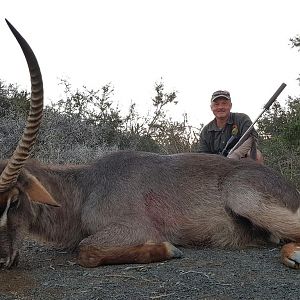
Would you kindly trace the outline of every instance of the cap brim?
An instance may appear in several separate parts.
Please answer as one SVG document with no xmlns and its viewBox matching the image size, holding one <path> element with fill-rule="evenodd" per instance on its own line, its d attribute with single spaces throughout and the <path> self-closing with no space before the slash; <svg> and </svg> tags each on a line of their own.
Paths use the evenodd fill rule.
<svg viewBox="0 0 300 300">
<path fill-rule="evenodd" d="M 215 100 L 220 98 L 224 98 L 228 100 L 231 100 L 231 98 L 227 96 L 223 95 L 219 95 L 217 96 L 212 98 L 211 101 L 211 102 L 215 101 Z"/>
</svg>

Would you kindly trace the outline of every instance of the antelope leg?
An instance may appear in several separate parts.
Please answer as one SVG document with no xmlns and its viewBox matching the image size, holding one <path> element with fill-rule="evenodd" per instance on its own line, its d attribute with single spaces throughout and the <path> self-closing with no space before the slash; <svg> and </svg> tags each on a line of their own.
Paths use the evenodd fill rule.
<svg viewBox="0 0 300 300">
<path fill-rule="evenodd" d="M 298 269 L 300 269 L 300 243 L 289 243 L 285 245 L 284 245 L 281 250 L 281 261 L 287 266 L 291 268 Z"/>
<path fill-rule="evenodd" d="M 141 245 L 131 246 L 121 246 L 103 247 L 95 245 L 84 245 L 80 247 L 79 257 L 78 262 L 81 266 L 86 267 L 96 267 L 102 265 L 115 264 L 138 263 L 147 263 L 158 262 L 174 258 L 178 258 L 182 256 L 182 252 L 170 243 L 169 242 L 155 243 L 151 242 L 147 242 Z"/>
</svg>

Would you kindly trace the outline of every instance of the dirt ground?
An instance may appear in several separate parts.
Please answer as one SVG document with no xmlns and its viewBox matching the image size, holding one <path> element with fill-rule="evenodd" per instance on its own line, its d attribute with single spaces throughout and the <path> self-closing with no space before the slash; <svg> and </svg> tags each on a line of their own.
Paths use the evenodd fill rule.
<svg viewBox="0 0 300 300">
<path fill-rule="evenodd" d="M 300 299 L 300 271 L 288 269 L 279 262 L 279 248 L 247 249 L 241 250 L 199 249 L 180 249 L 185 253 L 183 258 L 160 263 L 129 265 L 106 266 L 92 269 L 86 269 L 75 264 L 75 255 L 44 246 L 31 242 L 26 242 L 22 250 L 19 264 L 17 268 L 10 270 L 0 270 L 0 300 L 17 299 L 80 299 L 84 300 L 91 299 L 186 299 Z"/>
</svg>

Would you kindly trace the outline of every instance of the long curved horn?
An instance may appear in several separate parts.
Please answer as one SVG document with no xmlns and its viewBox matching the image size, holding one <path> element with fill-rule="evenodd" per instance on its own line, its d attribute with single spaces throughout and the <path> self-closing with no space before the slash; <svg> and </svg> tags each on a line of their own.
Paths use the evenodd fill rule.
<svg viewBox="0 0 300 300">
<path fill-rule="evenodd" d="M 17 40 L 25 56 L 29 69 L 31 80 L 31 92 L 30 109 L 25 129 L 21 138 L 12 156 L 8 162 L 0 177 L 0 192 L 6 191 L 9 187 L 15 183 L 22 168 L 29 156 L 32 148 L 35 142 L 39 127 L 40 126 L 43 109 L 43 82 L 39 66 L 36 58 L 32 50 L 26 41 L 14 27 L 6 19 L 7 24 Z"/>
</svg>

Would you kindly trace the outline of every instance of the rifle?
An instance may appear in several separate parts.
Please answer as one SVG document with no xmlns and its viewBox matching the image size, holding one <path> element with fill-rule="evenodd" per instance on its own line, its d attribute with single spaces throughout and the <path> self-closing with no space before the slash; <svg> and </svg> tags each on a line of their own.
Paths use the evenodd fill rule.
<svg viewBox="0 0 300 300">
<path fill-rule="evenodd" d="M 258 120 L 270 107 L 275 101 L 280 94 L 286 86 L 285 82 L 284 84 L 283 82 L 281 85 L 274 94 L 264 106 L 262 111 L 252 124 L 246 131 L 240 139 L 235 145 L 229 152 L 227 156 L 229 155 L 243 143 L 248 139 L 249 135 L 253 128 L 255 124 Z"/>
</svg>

